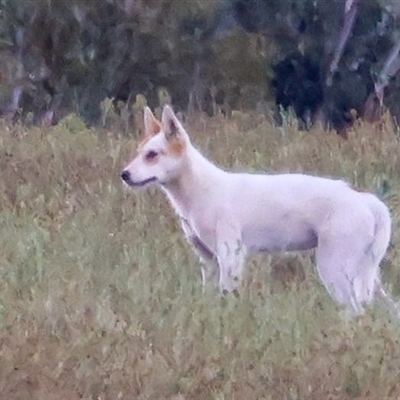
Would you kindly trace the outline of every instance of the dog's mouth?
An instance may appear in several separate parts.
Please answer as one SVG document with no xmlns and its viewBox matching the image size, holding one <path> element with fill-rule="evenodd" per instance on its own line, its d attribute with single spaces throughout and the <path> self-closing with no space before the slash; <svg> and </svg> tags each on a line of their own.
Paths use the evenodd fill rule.
<svg viewBox="0 0 400 400">
<path fill-rule="evenodd" d="M 123 171 L 121 175 L 122 180 L 130 186 L 135 187 L 141 187 L 153 182 L 157 181 L 157 179 L 156 177 L 152 177 L 144 180 L 143 181 L 139 181 L 137 182 L 132 180 L 129 172 L 127 171 Z"/>
</svg>

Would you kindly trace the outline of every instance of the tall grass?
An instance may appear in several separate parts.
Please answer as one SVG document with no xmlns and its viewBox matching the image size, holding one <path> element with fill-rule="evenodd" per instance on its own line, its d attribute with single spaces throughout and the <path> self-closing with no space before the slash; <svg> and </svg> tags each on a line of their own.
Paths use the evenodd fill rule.
<svg viewBox="0 0 400 400">
<path fill-rule="evenodd" d="M 256 258 L 249 262 L 244 286 L 239 299 L 202 294 L 199 264 L 183 237 L 172 211 L 163 196 L 155 188 L 133 193 L 122 186 L 119 176 L 122 167 L 134 153 L 136 138 L 87 129 L 71 116 L 54 128 L 9 127 L 0 121 L 0 386 L 1 398 L 14 400 L 39 399 L 141 399 L 205 399 L 395 399 L 400 397 L 400 322 L 392 320 L 386 310 L 378 305 L 356 320 L 345 322 L 317 279 L 311 254 Z M 373 191 L 382 196 L 392 210 L 394 231 L 391 248 L 382 267 L 386 284 L 395 296 L 400 294 L 399 241 L 400 148 L 395 128 L 386 120 L 379 126 L 357 125 L 347 141 L 317 129 L 307 133 L 297 131 L 293 125 L 275 129 L 261 116 L 235 113 L 231 119 L 198 117 L 187 122 L 195 144 L 224 167 L 236 170 L 291 171 L 345 178 L 360 189 Z"/>
</svg>

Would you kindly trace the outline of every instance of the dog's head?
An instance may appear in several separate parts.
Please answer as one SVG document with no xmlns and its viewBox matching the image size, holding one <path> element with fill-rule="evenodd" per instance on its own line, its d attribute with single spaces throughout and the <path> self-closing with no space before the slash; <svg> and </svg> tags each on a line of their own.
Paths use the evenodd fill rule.
<svg viewBox="0 0 400 400">
<path fill-rule="evenodd" d="M 162 115 L 161 122 L 155 118 L 150 108 L 146 107 L 144 111 L 144 117 L 145 137 L 139 145 L 137 155 L 127 166 L 122 172 L 121 177 L 129 186 L 144 186 L 153 182 L 162 184 L 166 184 L 178 178 L 182 170 L 185 157 L 185 152 L 189 142 L 189 138 L 186 132 L 170 106 L 166 105 L 163 110 Z"/>
</svg>

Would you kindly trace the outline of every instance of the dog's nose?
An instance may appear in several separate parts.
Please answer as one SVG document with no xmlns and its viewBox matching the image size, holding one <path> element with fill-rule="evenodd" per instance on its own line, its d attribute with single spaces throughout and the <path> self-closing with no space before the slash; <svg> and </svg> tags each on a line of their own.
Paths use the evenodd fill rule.
<svg viewBox="0 0 400 400">
<path fill-rule="evenodd" d="M 124 170 L 121 175 L 121 177 L 124 181 L 128 183 L 130 180 L 130 173 L 126 170 Z"/>
</svg>

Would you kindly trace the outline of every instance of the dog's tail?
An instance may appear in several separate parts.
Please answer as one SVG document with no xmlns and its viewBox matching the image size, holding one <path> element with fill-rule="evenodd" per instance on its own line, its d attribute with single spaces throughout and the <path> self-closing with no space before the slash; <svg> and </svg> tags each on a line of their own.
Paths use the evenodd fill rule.
<svg viewBox="0 0 400 400">
<path fill-rule="evenodd" d="M 375 218 L 375 235 L 371 250 L 374 259 L 377 265 L 382 261 L 389 246 L 391 234 L 391 218 L 389 209 L 385 204 L 374 195 L 365 193 L 367 203 Z M 400 307 L 389 295 L 383 288 L 380 278 L 378 278 L 376 283 L 375 292 L 376 297 L 379 298 L 386 307 L 395 318 L 400 320 Z M 378 277 L 380 277 L 379 273 Z"/>
<path fill-rule="evenodd" d="M 365 192 L 366 199 L 368 206 L 373 214 L 375 218 L 375 233 L 373 245 L 371 250 L 375 260 L 379 264 L 384 257 L 389 245 L 391 234 L 391 219 L 390 212 L 387 206 L 380 200 L 374 195 Z"/>
</svg>

